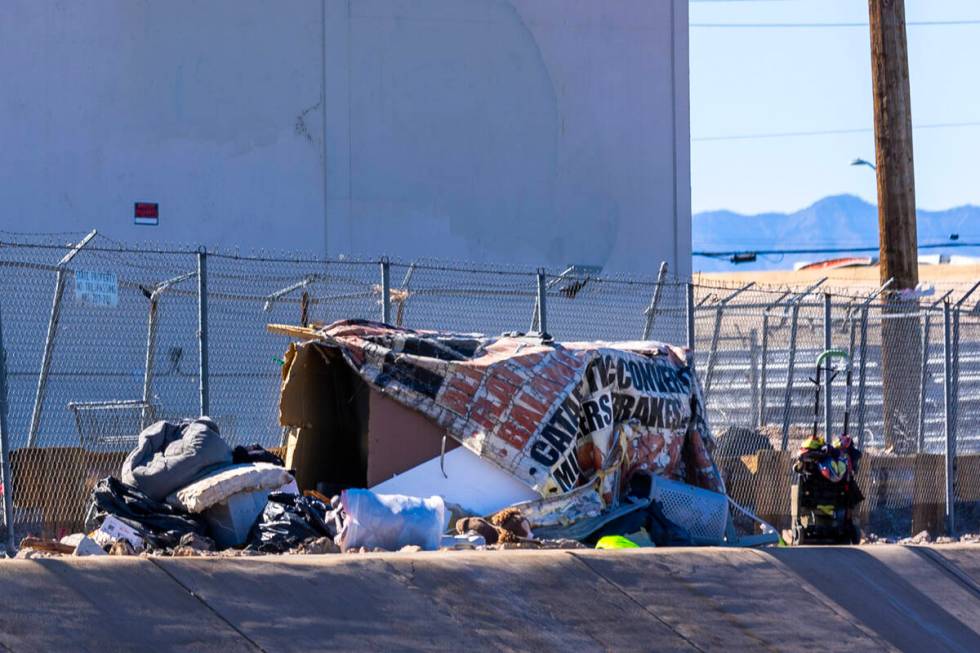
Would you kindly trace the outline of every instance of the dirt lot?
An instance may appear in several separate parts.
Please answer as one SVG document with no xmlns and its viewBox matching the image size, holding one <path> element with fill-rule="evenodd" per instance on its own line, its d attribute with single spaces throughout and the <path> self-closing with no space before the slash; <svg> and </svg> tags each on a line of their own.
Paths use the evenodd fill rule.
<svg viewBox="0 0 980 653">
<path fill-rule="evenodd" d="M 866 289 L 870 292 L 879 285 L 879 265 L 848 268 L 832 270 L 795 271 L 791 270 L 703 273 L 696 275 L 696 279 L 742 284 L 754 281 L 761 284 L 776 285 L 806 286 L 824 277 L 829 277 L 828 285 L 837 288 L 858 291 Z M 950 289 L 954 289 L 953 300 L 966 292 L 980 277 L 980 265 L 921 265 L 919 269 L 919 281 L 935 286 L 937 298 Z"/>
</svg>

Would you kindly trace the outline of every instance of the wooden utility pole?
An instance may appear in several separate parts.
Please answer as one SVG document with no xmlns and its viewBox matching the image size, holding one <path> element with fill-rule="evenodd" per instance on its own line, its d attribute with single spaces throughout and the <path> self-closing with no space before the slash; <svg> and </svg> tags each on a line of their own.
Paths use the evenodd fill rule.
<svg viewBox="0 0 980 653">
<path fill-rule="evenodd" d="M 918 266 L 910 89 L 904 0 L 869 0 L 869 15 L 871 46 L 880 249 L 880 278 L 883 283 L 893 277 L 893 288 L 898 291 L 914 288 L 918 282 Z M 917 301 L 904 301 L 893 295 L 886 303 L 882 324 L 882 370 L 886 445 L 891 447 L 898 453 L 907 453 L 914 449 L 917 438 L 916 380 L 921 372 L 918 317 L 901 318 L 889 316 L 917 313 Z"/>
<path fill-rule="evenodd" d="M 869 0 L 877 180 L 880 244 L 880 271 L 881 283 L 894 278 L 893 287 L 897 289 L 914 288 L 918 282 L 917 244 L 910 89 L 904 4 L 904 0 Z"/>
</svg>

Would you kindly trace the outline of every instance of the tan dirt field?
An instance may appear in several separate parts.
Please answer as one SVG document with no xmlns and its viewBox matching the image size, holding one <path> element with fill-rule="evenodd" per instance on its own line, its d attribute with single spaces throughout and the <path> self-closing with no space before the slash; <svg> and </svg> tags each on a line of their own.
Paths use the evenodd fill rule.
<svg viewBox="0 0 980 653">
<path fill-rule="evenodd" d="M 879 265 L 828 270 L 795 271 L 791 270 L 700 273 L 695 274 L 695 283 L 699 280 L 712 281 L 736 284 L 744 284 L 753 281 L 760 284 L 776 286 L 788 285 L 793 287 L 809 285 L 824 277 L 829 277 L 827 285 L 836 288 L 857 291 L 867 290 L 869 292 L 879 286 Z M 937 299 L 949 289 L 955 290 L 951 297 L 954 301 L 980 279 L 980 265 L 920 265 L 919 272 L 920 282 L 934 285 L 936 293 L 933 297 Z M 980 291 L 971 298 L 976 300 L 980 299 Z"/>
</svg>

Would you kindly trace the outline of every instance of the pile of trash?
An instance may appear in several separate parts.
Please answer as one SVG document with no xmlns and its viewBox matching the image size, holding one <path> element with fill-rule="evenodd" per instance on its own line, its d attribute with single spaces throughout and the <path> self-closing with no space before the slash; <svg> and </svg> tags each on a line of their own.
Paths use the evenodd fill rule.
<svg viewBox="0 0 980 653">
<path fill-rule="evenodd" d="M 965 543 L 976 544 L 980 543 L 980 533 L 967 533 L 956 536 L 941 535 L 934 537 L 930 534 L 928 530 L 924 530 L 912 536 L 902 538 L 885 536 L 873 533 L 867 534 L 860 544 L 891 544 L 912 545 L 945 544 Z"/>
<path fill-rule="evenodd" d="M 138 444 L 125 460 L 119 477 L 102 478 L 93 490 L 85 532 L 67 536 L 58 541 L 29 537 L 21 541 L 18 557 L 129 555 L 199 556 L 441 550 L 613 548 L 693 543 L 686 533 L 664 516 L 658 503 L 636 503 L 638 507 L 583 539 L 536 537 L 520 508 L 509 507 L 485 517 L 444 501 L 441 496 L 419 497 L 380 494 L 367 489 L 347 489 L 330 498 L 315 491 L 300 492 L 292 475 L 279 457 L 257 445 L 230 449 L 219 434 L 218 426 L 206 416 L 178 423 L 158 422 L 141 433 Z M 643 493 L 643 482 L 634 482 L 634 488 Z"/>
<path fill-rule="evenodd" d="M 730 528 L 729 499 L 711 452 L 716 446 L 707 423 L 700 387 L 685 350 L 654 342 L 558 343 L 540 334 L 506 334 L 500 337 L 415 331 L 367 321 L 346 320 L 321 328 L 270 326 L 304 342 L 290 344 L 284 359 L 279 421 L 287 430 L 285 460 L 257 445 L 231 449 L 207 416 L 178 423 L 158 422 L 144 430 L 116 476 L 103 479 L 94 488 L 84 531 L 57 543 L 23 542 L 22 549 L 43 553 L 194 555 L 241 555 L 375 551 L 660 546 L 722 544 Z"/>
</svg>

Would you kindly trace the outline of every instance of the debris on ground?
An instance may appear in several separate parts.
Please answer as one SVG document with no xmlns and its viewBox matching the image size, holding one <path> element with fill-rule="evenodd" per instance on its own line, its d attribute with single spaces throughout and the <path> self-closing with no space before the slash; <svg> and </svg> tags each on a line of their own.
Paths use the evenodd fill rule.
<svg viewBox="0 0 980 653">
<path fill-rule="evenodd" d="M 30 550 L 37 553 L 52 554 L 70 555 L 74 553 L 75 549 L 75 545 L 64 544 L 58 541 L 29 536 L 22 539 L 18 548 L 18 558 L 20 553 Z"/>
<path fill-rule="evenodd" d="M 210 552 L 216 550 L 216 544 L 214 540 L 206 536 L 194 533 L 188 533 L 183 536 L 178 544 L 177 550 L 182 548 L 200 552 Z"/>
<path fill-rule="evenodd" d="M 930 534 L 926 529 L 912 536 L 898 540 L 898 544 L 915 545 L 928 544 L 932 542 L 932 538 Z"/>
<path fill-rule="evenodd" d="M 399 494 L 413 496 L 441 496 L 448 505 L 466 506 L 468 510 L 481 515 L 490 514 L 513 504 L 537 498 L 538 494 L 521 481 L 492 463 L 463 447 L 457 447 L 443 456 L 435 457 L 371 488 L 375 492 L 382 494 Z"/>
<path fill-rule="evenodd" d="M 489 545 L 496 544 L 504 538 L 509 538 L 510 534 L 492 524 L 487 520 L 479 517 L 468 517 L 456 521 L 456 532 L 460 535 L 467 535 L 469 534 L 483 538 L 484 542 Z M 512 541 L 517 541 L 515 537 Z"/>
<path fill-rule="evenodd" d="M 469 550 L 485 548 L 487 544 L 486 539 L 482 536 L 474 532 L 469 532 L 465 534 L 451 535 L 443 535 L 440 542 L 439 550 Z M 416 545 L 405 545 L 416 547 L 422 549 Z M 401 550 L 406 549 L 403 546 Z"/>
<path fill-rule="evenodd" d="M 108 551 L 109 555 L 122 556 L 135 556 L 138 552 L 126 539 L 120 539 L 110 543 Z"/>
<path fill-rule="evenodd" d="M 267 554 L 311 555 L 399 551 L 615 548 L 723 543 L 730 511 L 724 483 L 712 456 L 715 443 L 707 423 L 701 390 L 685 350 L 654 342 L 560 343 L 538 335 L 482 336 L 413 331 L 365 321 L 345 320 L 320 329 L 289 327 L 283 332 L 308 338 L 306 344 L 291 344 L 284 358 L 280 409 L 286 460 L 257 444 L 229 447 L 211 417 L 150 424 L 141 434 L 116 477 L 105 477 L 95 485 L 85 529 L 68 543 L 22 543 L 24 555 L 68 554 L 84 550 L 93 554 L 228 557 Z"/>
<path fill-rule="evenodd" d="M 334 538 L 337 534 L 337 528 L 334 521 L 334 510 L 327 504 L 315 497 L 281 493 L 273 493 L 268 496 L 266 505 L 253 527 L 249 537 L 249 548 L 265 553 L 285 553 L 309 540 L 324 537 Z"/>
<path fill-rule="evenodd" d="M 489 522 L 498 529 L 501 530 L 509 536 L 521 539 L 531 539 L 532 535 L 530 523 L 517 507 L 510 507 L 499 511 L 490 517 Z"/>
<path fill-rule="evenodd" d="M 897 543 L 897 538 L 883 536 L 873 533 L 867 533 L 862 539 L 861 544 L 867 544 L 871 545 L 878 544 L 893 544 Z"/>
<path fill-rule="evenodd" d="M 318 537 L 318 538 L 307 540 L 289 552 L 292 553 L 306 555 L 316 555 L 340 553 L 342 549 L 329 537 Z"/>
<path fill-rule="evenodd" d="M 511 507 L 498 512 L 486 519 L 479 517 L 469 517 L 458 520 L 455 526 L 457 534 L 462 535 L 470 534 L 482 537 L 488 545 L 509 542 L 522 542 L 533 538 L 529 522 L 517 508 Z"/>
<path fill-rule="evenodd" d="M 266 462 L 239 464 L 221 468 L 178 490 L 168 497 L 167 502 L 192 514 L 201 514 L 207 523 L 212 537 L 222 549 L 244 544 L 255 521 L 265 508 L 270 491 L 288 484 L 293 479 L 283 467 Z"/>
<path fill-rule="evenodd" d="M 111 514 L 106 514 L 99 526 L 90 536 L 102 547 L 113 547 L 120 542 L 124 542 L 133 552 L 141 552 L 145 547 L 145 541 L 136 529 L 125 523 L 118 518 Z"/>
<path fill-rule="evenodd" d="M 401 495 L 385 495 L 362 489 L 347 489 L 341 494 L 342 524 L 338 537 L 338 543 L 343 551 L 364 547 L 398 550 L 407 545 L 417 545 L 426 550 L 435 550 L 439 548 L 446 521 L 445 505 L 442 498 L 438 496 L 424 498 Z"/>
<path fill-rule="evenodd" d="M 659 475 L 724 495 L 724 485 L 710 453 L 715 444 L 707 426 L 700 388 L 684 350 L 655 342 L 559 343 L 535 334 L 494 337 L 414 331 L 366 321 L 346 320 L 320 328 L 270 326 L 270 330 L 308 340 L 290 347 L 284 358 L 280 416 L 288 430 L 286 466 L 297 469 L 301 489 L 315 489 L 320 484 L 365 484 L 378 492 L 395 490 L 415 497 L 436 494 L 485 516 L 490 512 L 459 500 L 460 492 L 470 490 L 470 476 L 453 468 L 465 455 L 452 453 L 461 445 L 482 464 L 472 476 L 474 485 L 501 471 L 508 485 L 518 480 L 525 500 L 539 504 L 523 510 L 534 532 L 539 525 L 553 529 L 548 535 L 580 535 L 572 526 L 584 521 L 583 530 L 619 507 L 621 487 L 638 471 Z M 479 493 L 481 502 L 503 499 L 504 481 Z M 330 410 L 320 410 L 324 397 L 331 397 Z"/>
<path fill-rule="evenodd" d="M 203 519 L 163 502 L 152 499 L 135 488 L 113 477 L 107 477 L 97 483 L 92 493 L 94 520 L 93 529 L 100 527 L 106 518 L 110 515 L 131 528 L 153 549 L 163 549 L 175 547 L 182 536 L 191 532 L 203 535 L 207 533 L 207 526 Z"/>
<path fill-rule="evenodd" d="M 77 533 L 62 538 L 60 542 L 62 544 L 75 547 L 72 555 L 77 556 L 98 556 L 107 555 L 106 551 L 93 539 L 82 533 Z"/>
<path fill-rule="evenodd" d="M 639 545 L 626 537 L 619 535 L 607 535 L 599 539 L 594 547 L 597 549 L 616 549 L 639 548 Z"/>
</svg>

